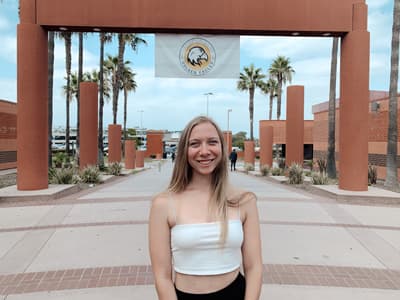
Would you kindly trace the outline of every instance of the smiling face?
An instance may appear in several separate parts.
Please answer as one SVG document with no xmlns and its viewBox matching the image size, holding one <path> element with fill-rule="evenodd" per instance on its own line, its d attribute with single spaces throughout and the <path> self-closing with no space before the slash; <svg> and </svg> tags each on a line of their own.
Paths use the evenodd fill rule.
<svg viewBox="0 0 400 300">
<path fill-rule="evenodd" d="M 217 131 L 215 127 L 211 123 L 207 122 L 203 122 L 195 126 L 192 130 L 189 138 L 188 151 L 187 153 L 188 157 L 188 164 L 192 167 L 193 173 L 204 175 L 209 175 L 213 172 L 220 162 L 222 157 L 222 150 L 221 141 Z"/>
</svg>

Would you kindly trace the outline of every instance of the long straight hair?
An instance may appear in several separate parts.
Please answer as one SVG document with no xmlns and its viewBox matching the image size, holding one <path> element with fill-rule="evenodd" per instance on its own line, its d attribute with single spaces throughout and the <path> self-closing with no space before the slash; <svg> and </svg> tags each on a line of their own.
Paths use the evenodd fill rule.
<svg viewBox="0 0 400 300">
<path fill-rule="evenodd" d="M 178 145 L 176 158 L 172 176 L 168 189 L 169 191 L 177 193 L 184 191 L 192 180 L 193 171 L 188 161 L 189 138 L 194 127 L 200 124 L 209 123 L 214 126 L 220 139 L 221 151 L 221 159 L 211 175 L 210 187 L 211 191 L 210 198 L 210 208 L 209 212 L 215 215 L 217 219 L 222 223 L 220 236 L 220 240 L 222 244 L 225 242 L 228 228 L 227 223 L 228 216 L 227 213 L 227 208 L 230 203 L 227 196 L 228 184 L 228 171 L 226 145 L 222 131 L 218 126 L 211 118 L 203 116 L 198 116 L 191 120 L 186 126 L 182 132 Z"/>
</svg>

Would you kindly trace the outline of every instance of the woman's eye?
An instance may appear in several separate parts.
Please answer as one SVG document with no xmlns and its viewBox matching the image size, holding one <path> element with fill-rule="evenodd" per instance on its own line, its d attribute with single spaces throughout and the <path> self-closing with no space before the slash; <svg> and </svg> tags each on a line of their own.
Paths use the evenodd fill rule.
<svg viewBox="0 0 400 300">
<path fill-rule="evenodd" d="M 196 142 L 193 142 L 188 144 L 190 145 L 188 146 L 192 147 L 196 147 L 200 144 Z"/>
</svg>

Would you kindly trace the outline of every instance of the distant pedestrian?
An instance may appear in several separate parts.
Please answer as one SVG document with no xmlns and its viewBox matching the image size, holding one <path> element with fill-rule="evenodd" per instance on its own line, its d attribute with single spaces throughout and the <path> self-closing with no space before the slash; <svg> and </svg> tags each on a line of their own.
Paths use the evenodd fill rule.
<svg viewBox="0 0 400 300">
<path fill-rule="evenodd" d="M 231 162 L 230 166 L 231 172 L 232 170 L 236 171 L 236 165 L 237 157 L 237 153 L 235 149 L 233 149 L 229 156 L 229 158 Z"/>
<path fill-rule="evenodd" d="M 175 158 L 175 152 L 172 152 L 171 157 L 172 162 L 174 162 Z"/>
</svg>

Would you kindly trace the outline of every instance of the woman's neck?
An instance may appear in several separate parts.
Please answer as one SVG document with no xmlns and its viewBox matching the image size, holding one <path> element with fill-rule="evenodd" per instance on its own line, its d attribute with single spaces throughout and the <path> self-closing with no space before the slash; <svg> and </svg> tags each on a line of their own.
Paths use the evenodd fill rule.
<svg viewBox="0 0 400 300">
<path fill-rule="evenodd" d="M 189 189 L 204 190 L 202 191 L 210 190 L 211 184 L 211 175 L 206 175 L 208 176 L 197 174 L 193 174 L 191 181 L 188 186 Z"/>
</svg>

